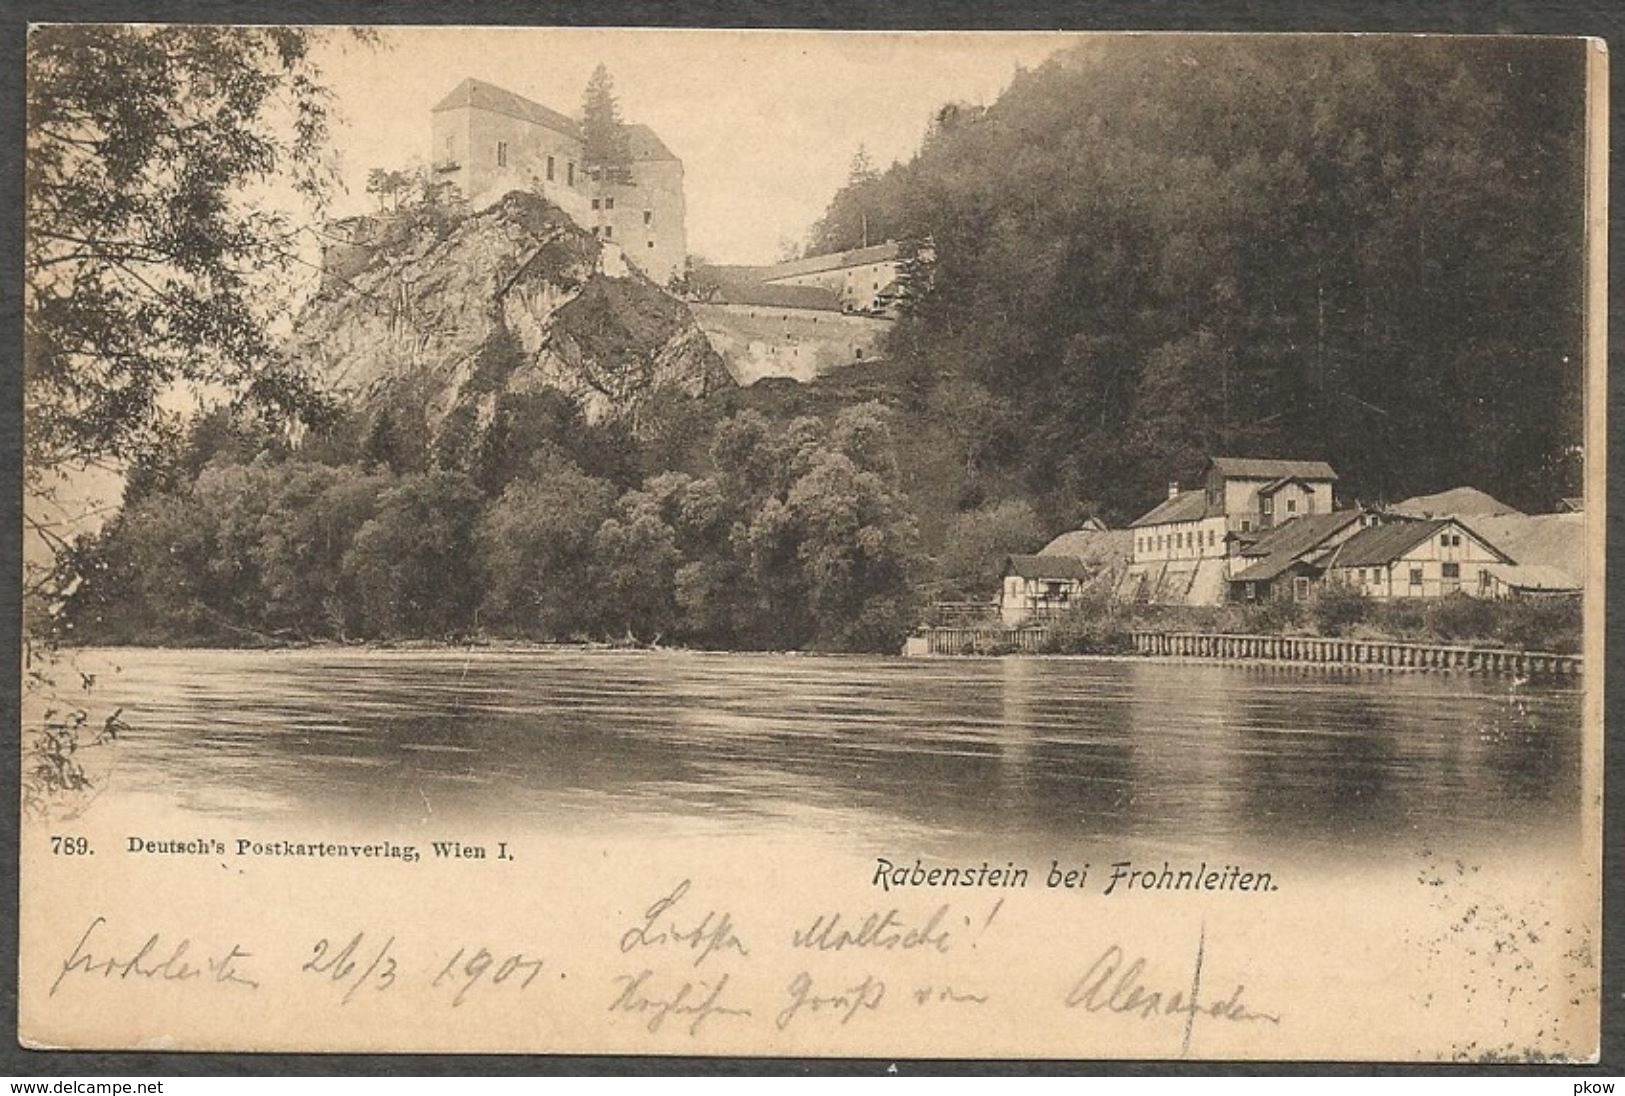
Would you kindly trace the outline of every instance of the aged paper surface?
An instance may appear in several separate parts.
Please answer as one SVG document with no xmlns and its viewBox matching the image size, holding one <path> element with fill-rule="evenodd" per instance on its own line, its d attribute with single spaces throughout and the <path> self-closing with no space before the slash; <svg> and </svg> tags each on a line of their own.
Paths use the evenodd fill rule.
<svg viewBox="0 0 1625 1096">
<path fill-rule="evenodd" d="M 28 1047 L 818 1056 L 1579 1061 L 1595 1057 L 1599 1035 L 1606 57 L 1596 42 L 409 29 L 314 42 L 332 108 L 324 150 L 338 190 L 257 292 L 295 296 L 269 337 L 346 401 L 354 427 L 252 428 L 155 464 L 150 430 L 107 459 L 57 443 L 57 427 L 108 407 L 29 382 L 31 551 L 39 627 L 26 667 L 18 1036 Z M 30 48 L 30 338 L 90 284 L 53 273 L 107 263 L 99 316 L 149 292 L 179 310 L 173 281 L 186 209 L 115 214 L 88 200 L 63 229 L 69 184 L 175 197 L 179 173 L 103 142 L 119 112 L 71 80 L 90 51 L 138 47 L 40 27 Z M 1448 194 L 1549 195 L 1563 232 L 1526 258 Z M 192 422 L 234 395 L 230 376 L 167 375 L 153 421 Z M 1222 102 L 1262 113 L 1193 119 L 1204 96 L 1272 70 L 1325 82 Z M 990 512 L 1022 529 L 956 587 L 948 561 Z M 1541 109 L 1483 91 L 1499 70 L 1565 75 Z M 1420 395 L 1347 379 L 1388 368 L 1397 385 L 1437 365 L 1439 416 L 1406 417 Z M 1132 359 L 1138 378 L 1086 416 L 1047 412 Z M 1561 387 L 1577 420 L 1539 437 L 1505 421 Z M 1330 433 L 1246 400 L 1287 376 Z M 141 315 L 140 335 L 213 344 L 220 331 Z M 171 148 L 220 89 L 177 89 Z M 1114 464 L 1092 422 L 1141 416 Z M 297 209 L 292 182 L 254 175 L 254 201 Z M 595 66 L 613 73 L 617 121 L 598 126 Z M 960 426 L 1015 414 L 970 457 Z M 1516 355 L 1520 390 L 1472 382 Z M 514 411 L 537 392 L 564 393 L 570 413 Z M 893 541 L 919 556 L 881 587 Z M 944 506 L 931 477 L 972 469 Z M 116 370 L 82 374 L 91 390 L 127 383 Z M 1067 369 L 1053 389 L 1009 379 Z M 882 414 L 899 448 L 874 458 Z M 1442 449 L 1423 435 L 1473 422 Z"/>
</svg>

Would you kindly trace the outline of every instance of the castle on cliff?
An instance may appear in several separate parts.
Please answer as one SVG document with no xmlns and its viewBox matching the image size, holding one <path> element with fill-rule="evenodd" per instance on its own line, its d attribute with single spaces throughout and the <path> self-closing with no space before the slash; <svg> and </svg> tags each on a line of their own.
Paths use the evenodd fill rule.
<svg viewBox="0 0 1625 1096">
<path fill-rule="evenodd" d="M 622 183 L 589 176 L 584 168 L 581 126 L 577 120 L 493 84 L 468 77 L 432 109 L 432 167 L 439 178 L 453 183 L 474 209 L 484 208 L 514 189 L 537 191 L 599 238 L 618 247 L 642 272 L 662 287 L 683 272 L 687 256 L 683 164 L 647 125 L 630 124 L 626 127 L 632 158 L 630 182 Z"/>
</svg>

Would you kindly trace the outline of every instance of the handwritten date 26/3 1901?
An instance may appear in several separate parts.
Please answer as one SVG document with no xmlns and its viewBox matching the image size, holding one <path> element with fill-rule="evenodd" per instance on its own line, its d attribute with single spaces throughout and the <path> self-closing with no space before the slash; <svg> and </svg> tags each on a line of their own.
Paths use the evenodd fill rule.
<svg viewBox="0 0 1625 1096">
<path fill-rule="evenodd" d="M 190 936 L 168 936 L 160 932 L 120 933 L 107 916 L 95 916 L 60 963 L 48 995 L 54 997 L 80 981 L 115 982 L 130 986 L 164 984 L 252 992 L 286 972 L 310 984 L 331 987 L 340 1006 L 392 991 L 401 982 L 421 982 L 453 1008 L 461 1007 L 475 993 L 490 990 L 524 991 L 543 973 L 544 960 L 525 952 L 470 943 L 451 949 L 449 954 L 428 954 L 403 947 L 396 937 L 359 932 L 317 938 L 299 961 L 277 961 L 239 940 L 228 945 L 198 943 Z"/>
</svg>

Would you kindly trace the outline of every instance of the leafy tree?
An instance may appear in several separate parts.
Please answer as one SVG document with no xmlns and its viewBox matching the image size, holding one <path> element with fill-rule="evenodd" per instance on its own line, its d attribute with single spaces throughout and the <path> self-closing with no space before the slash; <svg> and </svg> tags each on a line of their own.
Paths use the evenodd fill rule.
<svg viewBox="0 0 1625 1096">
<path fill-rule="evenodd" d="M 814 255 L 853 249 L 897 237 L 903 225 L 904 173 L 900 168 L 882 175 L 875 169 L 864 147 L 860 145 L 851 162 L 847 181 L 834 197 L 825 213 L 811 230 L 807 253 Z"/>
<path fill-rule="evenodd" d="M 484 596 L 480 618 L 486 625 L 513 634 L 562 640 L 597 631 L 600 607 L 591 593 L 594 538 L 614 510 L 615 488 L 572 467 L 562 465 L 533 480 L 515 480 L 489 508 L 479 529 L 478 543 Z"/>
<path fill-rule="evenodd" d="M 412 176 L 406 171 L 375 168 L 368 172 L 365 191 L 378 197 L 380 210 L 399 211 L 403 194 L 409 193 L 413 184 Z"/>
<path fill-rule="evenodd" d="M 361 446 L 361 457 L 363 466 L 369 469 L 403 470 L 405 466 L 402 441 L 392 411 L 388 406 L 383 406 L 375 413 Z"/>
<path fill-rule="evenodd" d="M 601 62 L 593 72 L 584 93 L 582 112 L 582 149 L 583 165 L 590 177 L 614 184 L 628 184 L 632 182 L 632 159 L 628 133 L 621 118 L 611 75 Z"/>
<path fill-rule="evenodd" d="M 28 230 L 24 257 L 26 461 L 30 476 L 74 464 L 128 461 L 161 436 L 163 394 L 178 383 L 218 385 L 234 400 L 274 415 L 318 418 L 330 408 L 311 380 L 277 352 L 267 328 L 287 299 L 273 290 L 294 271 L 299 249 L 298 229 L 284 214 L 242 198 L 247 187 L 288 182 L 306 200 L 319 200 L 325 184 L 320 154 L 327 131 L 326 96 L 310 54 L 318 32 L 296 27 L 76 24 L 38 27 L 30 34 L 26 181 Z"/>
<path fill-rule="evenodd" d="M 360 528 L 343 560 L 343 578 L 355 601 L 350 610 L 368 635 L 387 637 L 411 636 L 445 638 L 464 634 L 474 625 L 479 596 L 475 539 L 484 501 L 474 483 L 456 473 L 434 472 L 405 477 L 379 497 L 377 514 Z"/>
<path fill-rule="evenodd" d="M 859 185 L 871 182 L 878 178 L 878 173 L 875 169 L 864 145 L 860 143 L 853 155 L 849 168 L 848 185 Z"/>
<path fill-rule="evenodd" d="M 658 497 L 636 490 L 621 497 L 616 515 L 604 521 L 593 538 L 593 592 L 598 604 L 599 626 L 605 633 L 653 640 L 670 631 L 676 622 L 675 573 L 681 561 L 674 530 L 664 521 Z"/>
<path fill-rule="evenodd" d="M 950 521 L 936 568 L 937 578 L 947 593 L 958 595 L 992 596 L 999 584 L 999 569 L 1006 555 L 1035 552 L 1043 540 L 1043 531 L 1033 505 L 1025 499 L 1006 499 L 958 515 Z"/>
<path fill-rule="evenodd" d="M 214 593 L 208 570 L 214 551 L 213 526 L 205 509 L 187 492 L 150 494 L 129 505 L 97 535 L 83 538 L 71 548 L 78 585 L 54 624 L 59 636 L 76 642 L 186 644 L 226 637 L 209 602 Z"/>
<path fill-rule="evenodd" d="M 347 639 L 365 624 L 357 611 L 359 600 L 343 570 L 344 557 L 362 527 L 377 514 L 380 500 L 396 481 L 389 473 L 368 474 L 352 466 L 336 468 L 307 462 L 291 462 L 283 466 L 260 523 L 258 540 L 253 549 L 260 587 L 258 604 L 265 629 L 269 634 Z"/>
<path fill-rule="evenodd" d="M 813 621 L 813 644 L 831 649 L 896 651 L 911 624 L 912 565 L 916 555 L 914 525 L 899 495 L 876 473 L 862 469 L 847 454 L 829 449 L 819 454 L 812 468 L 792 488 L 785 505 L 786 518 L 774 530 L 777 550 L 793 538 L 799 577 Z"/>
</svg>

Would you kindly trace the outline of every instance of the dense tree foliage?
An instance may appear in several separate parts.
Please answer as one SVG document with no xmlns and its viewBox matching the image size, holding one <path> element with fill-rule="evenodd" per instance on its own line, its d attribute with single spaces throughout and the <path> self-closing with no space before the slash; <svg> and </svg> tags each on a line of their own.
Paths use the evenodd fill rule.
<svg viewBox="0 0 1625 1096">
<path fill-rule="evenodd" d="M 326 98 L 310 54 L 315 35 L 304 28 L 77 24 L 36 27 L 29 40 L 25 286 L 27 465 L 33 474 L 85 463 L 126 461 L 154 443 L 165 425 L 161 399 L 177 382 L 217 385 L 242 402 L 281 415 L 312 415 L 325 408 L 312 383 L 278 354 L 268 329 L 284 296 L 267 290 L 268 279 L 285 276 L 299 259 L 299 227 L 273 205 L 246 198 L 248 188 L 281 185 L 314 200 L 325 184 L 319 155 L 326 132 Z"/>
<path fill-rule="evenodd" d="M 571 458 L 589 458 L 600 435 L 552 395 L 509 396 L 484 430 L 469 430 L 469 469 L 404 459 L 381 408 L 365 430 L 350 426 L 294 451 L 251 421 L 202 415 L 172 457 L 132 483 L 123 511 L 99 535 L 77 546 L 74 563 L 80 582 L 59 625 L 77 641 L 223 643 L 458 637 L 474 633 L 544 640 L 674 641 L 732 647 L 894 650 L 912 620 L 918 553 L 913 519 L 898 491 L 889 414 L 872 404 L 847 408 L 826 425 L 811 417 L 774 421 L 748 410 L 705 425 L 713 440 L 699 472 L 663 471 L 631 483 L 616 477 L 652 457 L 637 438 L 601 475 Z M 514 436 L 515 420 L 537 427 Z"/>
<path fill-rule="evenodd" d="M 1171 477 L 1189 482 L 1213 452 L 1329 458 L 1351 494 L 1373 502 L 1467 482 L 1523 507 L 1544 508 L 1579 488 L 1583 148 L 1579 44 L 1506 40 L 1149 38 L 1087 43 L 1018 78 L 990 108 L 945 107 L 914 160 L 842 190 L 813 238 L 820 249 L 848 246 L 857 214 L 890 235 L 930 241 L 930 264 L 915 264 L 910 307 L 891 345 L 904 368 L 978 396 L 979 415 L 928 418 L 940 446 L 965 450 L 976 467 L 946 504 L 972 507 L 1009 476 L 1050 521 L 1081 499 L 1118 522 L 1145 511 Z"/>
</svg>

